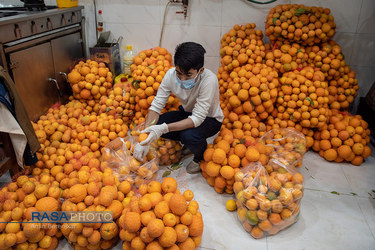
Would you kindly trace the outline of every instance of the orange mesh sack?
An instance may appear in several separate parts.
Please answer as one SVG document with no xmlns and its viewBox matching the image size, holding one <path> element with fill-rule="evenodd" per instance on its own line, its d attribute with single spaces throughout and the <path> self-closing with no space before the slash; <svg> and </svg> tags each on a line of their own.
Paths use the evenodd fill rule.
<svg viewBox="0 0 375 250">
<path fill-rule="evenodd" d="M 266 169 L 259 162 L 255 162 L 237 172 L 235 178 L 234 189 L 236 194 L 237 212 L 238 217 L 245 230 L 254 238 L 258 239 L 268 235 L 272 235 L 276 234 L 281 230 L 285 229 L 297 221 L 300 209 L 300 203 L 303 196 L 303 176 L 292 168 L 281 165 L 274 164 L 275 171 L 268 173 Z"/>
<path fill-rule="evenodd" d="M 266 146 L 271 166 L 275 163 L 277 165 L 284 165 L 288 167 L 298 167 L 302 166 L 303 158 L 304 155 L 307 150 L 305 136 L 300 132 L 292 128 L 280 128 L 278 129 L 273 129 L 271 130 L 261 137 L 259 141 Z M 268 168 L 267 171 L 270 172 Z"/>
<path fill-rule="evenodd" d="M 158 158 L 155 150 L 151 146 L 148 153 L 145 158 L 141 161 L 139 161 L 132 156 L 132 151 L 135 145 L 134 142 L 135 138 L 124 137 L 126 138 L 117 138 L 111 142 L 106 145 L 103 149 L 102 156 L 102 168 L 112 168 L 114 174 L 118 177 L 120 181 L 127 180 L 130 184 L 134 184 L 138 186 L 142 184 L 147 180 L 155 179 L 158 168 L 157 164 Z"/>
</svg>

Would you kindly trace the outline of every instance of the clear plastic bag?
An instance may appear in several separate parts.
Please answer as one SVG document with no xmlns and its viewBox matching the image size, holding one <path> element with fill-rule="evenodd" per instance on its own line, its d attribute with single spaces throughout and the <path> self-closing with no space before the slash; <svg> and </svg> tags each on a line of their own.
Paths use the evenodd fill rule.
<svg viewBox="0 0 375 250">
<path fill-rule="evenodd" d="M 166 166 L 180 162 L 181 157 L 182 144 L 178 141 L 171 140 L 162 138 L 159 138 L 159 139 L 152 143 L 152 145 L 156 150 L 158 155 L 159 161 L 159 166 Z"/>
<path fill-rule="evenodd" d="M 279 128 L 277 129 L 273 129 L 268 132 L 261 137 L 259 141 L 267 147 L 271 153 L 268 155 L 271 162 L 273 162 L 277 165 L 281 164 L 290 167 L 290 166 L 297 167 L 302 166 L 303 157 L 307 149 L 305 136 L 300 132 L 292 128 Z"/>
<path fill-rule="evenodd" d="M 273 235 L 288 227 L 297 221 L 300 209 L 300 203 L 303 196 L 303 176 L 292 168 L 285 166 L 272 163 L 279 168 L 275 171 L 268 173 L 265 167 L 262 166 L 260 162 L 255 162 L 244 168 L 235 174 L 235 178 L 234 189 L 236 194 L 237 212 L 238 217 L 245 230 L 257 239 L 261 238 L 267 235 Z"/>
<path fill-rule="evenodd" d="M 114 174 L 118 177 L 120 181 L 126 180 L 135 185 L 139 186 L 147 180 L 155 179 L 158 168 L 158 158 L 155 149 L 151 148 L 145 158 L 141 161 L 139 161 L 133 157 L 131 152 L 134 147 L 134 143 L 136 139 L 131 137 L 117 138 L 111 142 L 106 145 L 103 149 L 102 156 L 102 169 L 109 167 L 112 169 Z"/>
</svg>

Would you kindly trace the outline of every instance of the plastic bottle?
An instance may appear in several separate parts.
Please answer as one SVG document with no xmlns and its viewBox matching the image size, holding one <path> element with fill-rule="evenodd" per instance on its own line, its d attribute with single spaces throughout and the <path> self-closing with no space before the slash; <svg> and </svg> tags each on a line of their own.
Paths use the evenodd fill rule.
<svg viewBox="0 0 375 250">
<path fill-rule="evenodd" d="M 100 34 L 103 30 L 104 23 L 102 14 L 102 10 L 100 10 L 98 11 L 97 22 L 97 29 L 99 36 Z"/>
<path fill-rule="evenodd" d="M 134 57 L 131 44 L 130 46 L 129 44 L 127 47 L 126 45 L 126 50 L 124 54 L 123 60 L 124 66 L 124 74 L 127 75 L 131 75 L 131 72 L 130 67 L 133 62 L 133 57 Z"/>
</svg>

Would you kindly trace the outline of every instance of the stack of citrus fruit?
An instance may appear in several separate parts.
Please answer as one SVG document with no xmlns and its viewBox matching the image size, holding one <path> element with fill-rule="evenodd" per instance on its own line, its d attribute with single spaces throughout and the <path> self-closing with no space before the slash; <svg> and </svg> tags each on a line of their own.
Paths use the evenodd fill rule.
<svg viewBox="0 0 375 250">
<path fill-rule="evenodd" d="M 167 248 L 188 249 L 196 249 L 200 244 L 203 231 L 203 221 L 201 213 L 198 211 L 199 207 L 198 203 L 193 200 L 193 194 L 190 190 L 186 190 L 182 195 L 177 188 L 177 183 L 175 179 L 168 177 L 161 182 L 153 181 L 147 185 L 143 184 L 138 191 L 142 197 L 134 196 L 126 199 L 125 207 L 119 220 L 120 230 L 119 235 L 123 241 L 123 249 L 159 249 Z"/>
<path fill-rule="evenodd" d="M 160 138 L 151 145 L 155 147 L 156 151 L 157 149 L 157 153 L 159 160 L 159 166 L 166 166 L 179 162 L 181 158 L 181 151 L 182 147 L 180 143 L 181 142 L 166 139 L 162 138 Z"/>
<path fill-rule="evenodd" d="M 155 96 L 165 74 L 172 66 L 172 56 L 165 48 L 155 47 L 155 48 L 142 51 L 136 56 L 133 59 L 133 64 L 131 65 L 131 69 L 133 80 L 130 92 L 130 97 L 134 97 L 134 107 L 134 118 L 133 122 L 137 125 L 144 122 L 146 116 L 149 108 Z M 169 98 L 165 111 L 177 110 L 179 103 L 178 99 L 172 95 Z"/>
<path fill-rule="evenodd" d="M 92 173 L 79 171 L 78 176 L 78 182 L 64 191 L 64 196 L 65 200 L 62 206 L 62 211 L 89 212 L 93 212 L 112 211 L 113 215 L 113 222 L 109 223 L 84 223 L 80 222 L 72 223 L 63 223 L 61 230 L 63 234 L 67 239 L 69 243 L 73 244 L 76 249 L 109 249 L 117 243 L 119 230 L 116 221 L 120 216 L 123 210 L 123 201 L 126 195 L 132 195 L 131 191 L 131 185 L 126 180 L 120 183 L 108 168 L 104 172 L 96 171 Z"/>
<path fill-rule="evenodd" d="M 369 136 L 370 132 L 367 122 L 362 119 L 360 115 L 353 116 L 346 113 L 341 113 L 336 110 L 334 110 L 331 118 L 329 120 L 329 124 L 314 134 L 315 140 L 314 144 L 312 148 L 328 161 L 343 162 L 343 161 L 350 162 L 354 165 L 361 165 L 365 159 L 371 155 L 371 150 L 368 145 L 370 140 Z"/>
<path fill-rule="evenodd" d="M 50 175 L 48 170 L 42 172 L 35 171 L 33 177 L 29 177 L 24 175 L 19 176 L 16 181 L 10 183 L 1 189 L 0 194 L 1 204 L 2 202 L 0 217 L 1 222 L 0 229 L 0 249 L 35 249 L 39 248 L 48 249 L 55 249 L 58 244 L 58 240 L 62 235 L 56 223 L 40 223 L 43 214 L 37 211 L 60 211 L 61 203 L 60 197 L 61 193 L 58 182 Z M 32 216 L 33 212 L 37 213 Z"/>
<path fill-rule="evenodd" d="M 284 5 L 279 5 L 271 9 L 267 17 L 265 34 L 270 37 L 270 40 L 274 42 L 277 41 L 280 43 L 287 41 L 296 42 L 305 45 L 312 45 L 326 41 L 334 36 L 336 25 L 334 21 L 334 17 L 330 14 L 330 9 L 319 7 L 311 7 L 295 4 L 288 4 Z"/>
<path fill-rule="evenodd" d="M 99 100 L 102 95 L 106 95 L 112 86 L 112 74 L 109 70 L 104 63 L 100 63 L 90 60 L 85 61 L 87 62 L 81 61 L 79 62 L 68 75 L 68 80 L 72 88 L 74 98 L 80 100 L 84 102 L 88 100 Z"/>
</svg>

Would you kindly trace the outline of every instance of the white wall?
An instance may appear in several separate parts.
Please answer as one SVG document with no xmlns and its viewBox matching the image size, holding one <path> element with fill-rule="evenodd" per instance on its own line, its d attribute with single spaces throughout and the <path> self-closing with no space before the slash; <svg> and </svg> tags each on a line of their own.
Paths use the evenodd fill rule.
<svg viewBox="0 0 375 250">
<path fill-rule="evenodd" d="M 245 0 L 190 0 L 188 16 L 185 21 L 183 15 L 174 13 L 181 10 L 181 5 L 170 5 L 167 12 L 162 47 L 166 48 L 173 54 L 176 45 L 185 41 L 194 41 L 202 44 L 206 49 L 206 67 L 217 73 L 219 65 L 219 59 L 220 38 L 225 33 L 235 24 L 241 24 L 249 22 L 253 22 L 264 31 L 264 22 L 269 9 L 278 4 L 299 3 L 311 6 L 321 6 L 330 8 L 335 18 L 337 26 L 337 33 L 334 39 L 341 45 L 348 64 L 357 72 L 360 87 L 359 94 L 363 97 L 375 80 L 375 0 L 300 0 L 296 1 L 286 0 L 279 0 L 272 4 L 266 5 L 252 4 Z M 168 0 L 96 0 L 97 10 L 102 9 L 104 18 L 106 30 L 111 30 L 115 37 L 124 36 L 123 45 L 132 45 L 138 51 L 158 46 L 164 10 Z M 84 12 L 87 18 L 88 36 L 90 47 L 95 44 L 94 0 L 80 0 L 78 4 L 86 6 Z M 46 4 L 55 4 L 55 0 L 45 0 Z"/>
</svg>

